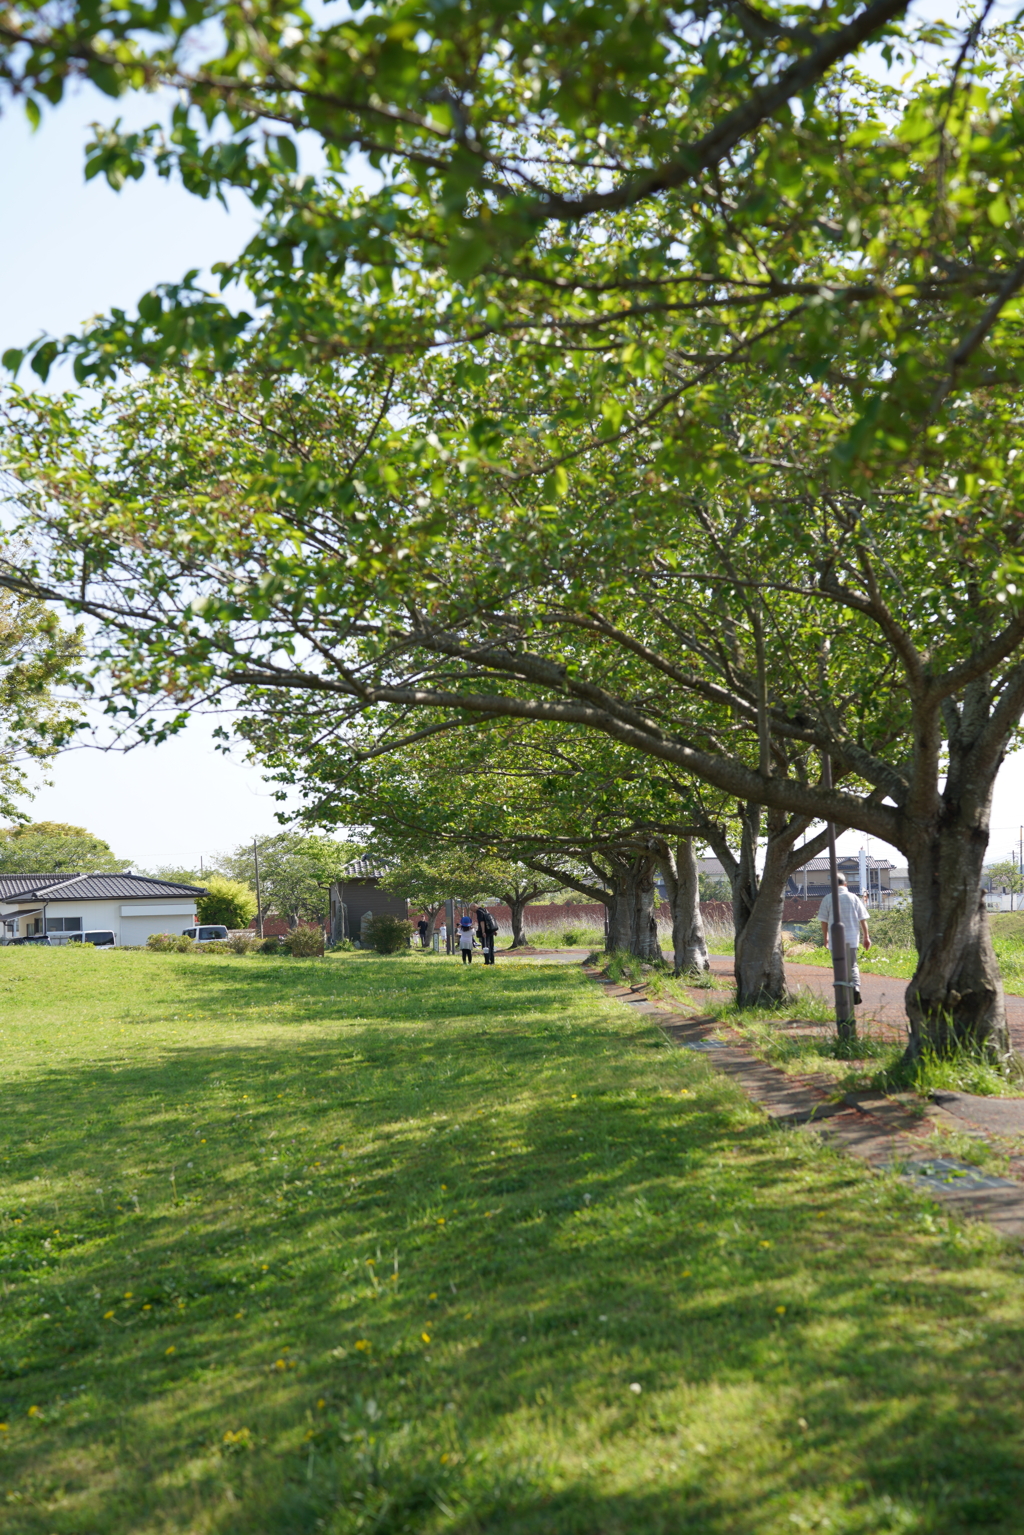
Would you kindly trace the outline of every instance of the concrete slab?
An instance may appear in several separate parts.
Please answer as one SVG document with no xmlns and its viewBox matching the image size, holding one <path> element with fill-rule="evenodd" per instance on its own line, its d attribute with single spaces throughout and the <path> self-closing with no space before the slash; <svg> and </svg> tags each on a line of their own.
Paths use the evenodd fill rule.
<svg viewBox="0 0 1024 1535">
<path fill-rule="evenodd" d="M 1004 1136 L 1024 1136 L 1024 1098 L 1003 1098 L 982 1096 L 942 1090 L 931 1093 L 932 1101 L 944 1111 L 974 1127 Z"/>
<path fill-rule="evenodd" d="M 775 1124 L 804 1126 L 835 1148 L 855 1156 L 877 1169 L 894 1171 L 963 1218 L 983 1219 L 1005 1238 L 1017 1240 L 1024 1237 L 1024 1184 L 994 1176 L 952 1158 L 923 1158 L 919 1134 L 933 1119 L 1009 1134 L 1024 1134 L 1024 1099 L 993 1099 L 964 1094 L 935 1093 L 936 1107 L 925 1117 L 895 1095 L 885 1096 L 874 1093 L 849 1094 L 842 1103 L 830 1099 L 831 1079 L 794 1078 L 754 1056 L 745 1045 L 720 1039 L 722 1025 L 712 1018 L 680 1016 L 671 1006 L 643 1000 L 629 989 L 604 985 L 605 993 L 655 1019 L 672 1044 L 706 1054 L 714 1069 L 733 1079 Z"/>
</svg>

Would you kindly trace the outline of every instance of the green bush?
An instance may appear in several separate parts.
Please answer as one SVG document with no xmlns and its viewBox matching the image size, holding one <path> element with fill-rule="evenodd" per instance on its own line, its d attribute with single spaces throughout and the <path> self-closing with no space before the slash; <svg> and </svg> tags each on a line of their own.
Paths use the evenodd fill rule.
<svg viewBox="0 0 1024 1535">
<path fill-rule="evenodd" d="M 804 924 L 795 930 L 794 936 L 795 940 L 802 943 L 819 947 L 825 946 L 821 931 L 821 925 L 819 920 L 815 919 Z"/>
<path fill-rule="evenodd" d="M 871 913 L 869 931 L 873 942 L 884 948 L 903 949 L 913 949 L 915 945 L 913 926 L 912 903 L 907 899 L 878 914 Z"/>
<path fill-rule="evenodd" d="M 259 953 L 266 955 L 280 955 L 286 952 L 284 945 L 280 937 L 276 936 L 269 936 L 258 942 L 257 949 Z"/>
<path fill-rule="evenodd" d="M 199 924 L 218 924 L 237 929 L 247 927 L 257 912 L 257 903 L 254 895 L 247 885 L 218 875 L 212 875 L 205 881 L 208 894 L 198 898 L 195 905 Z"/>
<path fill-rule="evenodd" d="M 211 954 L 223 954 L 232 952 L 228 941 L 222 940 L 213 940 L 195 944 L 196 953 Z"/>
<path fill-rule="evenodd" d="M 351 939 L 343 938 L 334 943 L 327 946 L 330 952 L 354 952 L 356 947 L 355 943 Z"/>
<path fill-rule="evenodd" d="M 197 947 L 193 939 L 183 934 L 158 933 L 149 935 L 146 942 L 146 948 L 151 951 L 160 952 L 189 952 Z"/>
<path fill-rule="evenodd" d="M 282 939 L 282 947 L 293 957 L 322 957 L 324 953 L 324 934 L 320 927 L 312 925 L 299 925 Z"/>
<path fill-rule="evenodd" d="M 381 954 L 392 954 L 408 948 L 414 931 L 414 924 L 410 921 L 383 914 L 371 917 L 365 924 L 365 934 L 374 950 Z"/>
<path fill-rule="evenodd" d="M 244 955 L 254 951 L 260 947 L 262 940 L 254 933 L 235 933 L 230 935 L 227 941 L 227 947 L 232 953 Z"/>
</svg>

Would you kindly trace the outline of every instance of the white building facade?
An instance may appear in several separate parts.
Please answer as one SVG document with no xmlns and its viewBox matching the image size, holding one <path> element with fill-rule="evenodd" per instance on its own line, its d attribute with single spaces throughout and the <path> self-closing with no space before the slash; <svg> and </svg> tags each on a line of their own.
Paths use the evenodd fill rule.
<svg viewBox="0 0 1024 1535">
<path fill-rule="evenodd" d="M 51 945 L 88 941 L 87 934 L 111 934 L 114 947 L 142 947 L 153 933 L 179 933 L 196 924 L 196 900 L 207 892 L 201 888 L 129 874 L 61 874 L 0 875 L 0 943 L 6 944 L 18 939 L 48 938 Z"/>
</svg>

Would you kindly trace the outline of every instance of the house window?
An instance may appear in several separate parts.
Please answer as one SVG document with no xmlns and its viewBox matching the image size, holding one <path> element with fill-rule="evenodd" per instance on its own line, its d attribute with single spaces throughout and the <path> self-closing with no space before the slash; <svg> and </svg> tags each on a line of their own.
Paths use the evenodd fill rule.
<svg viewBox="0 0 1024 1535">
<path fill-rule="evenodd" d="M 82 929 L 82 917 L 67 917 L 63 918 L 46 918 L 46 929 L 47 933 L 73 932 L 80 933 Z"/>
</svg>

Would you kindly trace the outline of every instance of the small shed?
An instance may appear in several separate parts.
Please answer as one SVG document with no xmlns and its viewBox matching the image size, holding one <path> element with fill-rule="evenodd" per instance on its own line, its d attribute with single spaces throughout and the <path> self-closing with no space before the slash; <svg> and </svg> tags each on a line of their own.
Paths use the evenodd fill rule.
<svg viewBox="0 0 1024 1535">
<path fill-rule="evenodd" d="M 354 860 L 343 869 L 341 878 L 330 886 L 330 941 L 337 942 L 344 938 L 359 939 L 362 920 L 365 915 L 389 915 L 408 920 L 409 904 L 408 899 L 380 889 L 380 880 L 389 871 L 365 858 Z"/>
</svg>

